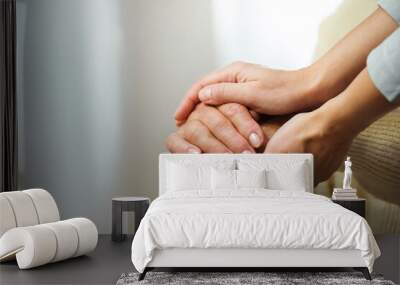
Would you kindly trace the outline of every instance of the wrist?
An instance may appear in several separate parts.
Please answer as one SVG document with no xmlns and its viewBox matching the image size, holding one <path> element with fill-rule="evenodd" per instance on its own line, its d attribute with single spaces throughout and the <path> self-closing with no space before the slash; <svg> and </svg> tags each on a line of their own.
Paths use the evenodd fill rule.
<svg viewBox="0 0 400 285">
<path fill-rule="evenodd" d="M 324 57 L 306 68 L 307 77 L 310 84 L 308 100 L 313 100 L 311 101 L 315 103 L 314 107 L 318 107 L 322 105 L 326 102 L 340 94 L 347 88 L 357 75 L 360 71 L 358 68 L 355 72 L 353 69 L 348 70 L 344 70 L 337 66 L 337 64 L 332 62 L 329 58 Z"/>
<path fill-rule="evenodd" d="M 341 93 L 340 95 L 330 100 L 314 111 L 312 112 L 316 123 L 317 132 L 319 136 L 323 137 L 333 143 L 343 143 L 351 141 L 362 129 L 357 120 L 353 120 L 352 115 L 344 105 L 345 101 Z"/>
<path fill-rule="evenodd" d="M 327 102 L 318 109 L 319 116 L 324 116 L 324 123 L 327 128 L 340 135 L 353 138 L 375 121 L 388 112 L 396 108 L 399 104 L 389 102 L 381 95 L 372 82 L 366 69 L 364 69 L 357 77 L 349 87 L 338 95 Z"/>
<path fill-rule="evenodd" d="M 351 140 L 359 134 L 366 126 L 365 122 L 361 119 L 356 117 L 355 112 L 353 108 L 349 104 L 346 93 L 342 91 L 342 93 L 328 101 L 315 111 L 316 113 L 317 121 L 319 118 L 320 122 L 321 131 L 324 135 L 336 140 L 342 141 L 347 141 Z"/>
<path fill-rule="evenodd" d="M 299 73 L 298 77 L 304 84 L 303 91 L 300 96 L 305 108 L 312 110 L 319 107 L 327 101 L 336 95 L 334 90 L 335 86 L 335 83 L 332 77 L 326 76 L 326 70 L 322 64 L 313 64 L 309 66 L 304 68 L 297 71 Z"/>
</svg>

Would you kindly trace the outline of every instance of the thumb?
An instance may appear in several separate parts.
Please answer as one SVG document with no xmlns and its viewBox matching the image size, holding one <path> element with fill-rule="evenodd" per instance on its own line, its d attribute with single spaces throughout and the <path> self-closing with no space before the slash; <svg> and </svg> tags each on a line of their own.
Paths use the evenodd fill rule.
<svg viewBox="0 0 400 285">
<path fill-rule="evenodd" d="M 272 144 L 269 143 L 272 141 L 268 141 L 265 148 L 264 153 L 268 154 L 275 153 L 279 153 L 279 150 Z"/>
<path fill-rule="evenodd" d="M 264 153 L 290 153 L 293 151 L 290 151 L 290 146 L 287 145 L 288 140 L 286 136 L 282 136 L 279 130 L 277 130 L 272 136 L 267 143 L 265 148 Z"/>
<path fill-rule="evenodd" d="M 249 83 L 219 83 L 206 86 L 199 91 L 199 99 L 203 102 L 210 105 L 221 105 L 227 103 L 236 103 L 241 104 L 247 107 L 252 109 L 256 109 L 258 104 L 256 96 L 254 90 L 253 86 Z"/>
</svg>

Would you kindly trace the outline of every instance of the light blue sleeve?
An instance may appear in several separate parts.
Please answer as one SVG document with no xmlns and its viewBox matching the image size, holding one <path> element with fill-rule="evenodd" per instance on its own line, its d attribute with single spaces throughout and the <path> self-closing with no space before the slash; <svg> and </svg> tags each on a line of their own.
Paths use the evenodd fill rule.
<svg viewBox="0 0 400 285">
<path fill-rule="evenodd" d="M 394 19 L 398 22 L 400 22 L 400 0 L 379 0 L 378 3 L 379 6 L 383 9 Z"/>
<path fill-rule="evenodd" d="M 367 61 L 367 67 L 369 75 L 377 89 L 385 96 L 387 100 L 391 102 L 400 97 L 400 28 L 399 28 L 394 32 L 369 54 Z M 379 0 L 377 4 L 398 22 L 400 22 L 400 0 Z"/>
<path fill-rule="evenodd" d="M 400 97 L 400 28 L 399 28 L 387 38 L 376 48 L 369 54 L 367 61 L 367 67 L 369 75 L 377 89 L 385 96 L 387 100 L 391 102 Z"/>
</svg>

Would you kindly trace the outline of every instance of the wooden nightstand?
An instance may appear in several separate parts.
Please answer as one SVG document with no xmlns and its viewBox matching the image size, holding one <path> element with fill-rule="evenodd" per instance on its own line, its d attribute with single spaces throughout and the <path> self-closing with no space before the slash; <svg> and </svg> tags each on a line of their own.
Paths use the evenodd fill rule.
<svg viewBox="0 0 400 285">
<path fill-rule="evenodd" d="M 365 218 L 366 200 L 362 198 L 357 198 L 359 199 L 349 200 L 340 200 L 332 199 L 333 202 L 340 205 L 345 208 L 352 211 Z"/>
</svg>

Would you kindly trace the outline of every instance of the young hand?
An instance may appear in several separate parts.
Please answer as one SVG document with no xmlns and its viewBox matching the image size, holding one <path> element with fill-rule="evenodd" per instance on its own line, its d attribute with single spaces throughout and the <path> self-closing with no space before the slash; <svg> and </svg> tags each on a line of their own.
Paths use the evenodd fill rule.
<svg viewBox="0 0 400 285">
<path fill-rule="evenodd" d="M 291 153 L 312 153 L 314 157 L 315 182 L 318 183 L 327 179 L 338 168 L 347 152 L 354 137 L 363 130 L 380 117 L 394 109 L 400 105 L 400 100 L 390 103 L 381 95 L 372 82 L 366 69 L 364 69 L 349 86 L 346 90 L 336 97 L 327 102 L 319 108 L 311 112 L 298 114 L 293 117 L 279 129 L 269 141 L 264 152 Z"/>
<path fill-rule="evenodd" d="M 178 125 L 183 123 L 200 100 L 209 104 L 216 105 L 229 102 L 240 103 L 249 108 L 265 114 L 275 115 L 296 112 L 303 112 L 318 107 L 330 99 L 341 93 L 365 67 L 367 55 L 398 27 L 398 23 L 380 7 L 376 11 L 339 42 L 325 55 L 309 67 L 294 71 L 273 70 L 257 65 L 239 62 L 230 65 L 206 76 L 192 86 L 175 113 L 175 118 Z"/>
<path fill-rule="evenodd" d="M 311 100 L 309 95 L 315 92 L 318 82 L 318 74 L 310 68 L 293 71 L 287 71 L 270 69 L 259 65 L 241 62 L 236 62 L 220 70 L 218 70 L 208 75 L 192 86 L 175 113 L 175 118 L 178 125 L 185 121 L 191 112 L 200 101 L 212 105 L 220 105 L 231 102 L 238 103 L 244 105 L 250 109 L 263 114 L 278 115 L 291 113 L 309 108 L 318 103 L 317 100 Z"/>
<path fill-rule="evenodd" d="M 276 132 L 269 141 L 265 150 L 266 153 L 312 153 L 314 157 L 314 181 L 316 184 L 329 178 L 334 171 L 336 171 L 342 162 L 352 142 L 353 136 L 342 135 L 341 128 L 337 128 L 327 116 L 320 109 L 312 112 L 297 114 L 288 121 L 280 128 Z"/>
</svg>

